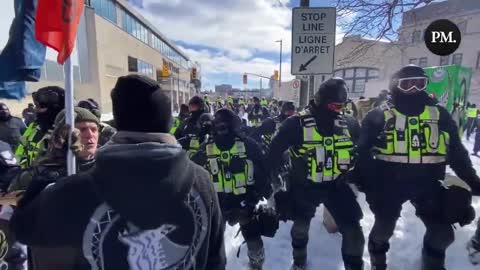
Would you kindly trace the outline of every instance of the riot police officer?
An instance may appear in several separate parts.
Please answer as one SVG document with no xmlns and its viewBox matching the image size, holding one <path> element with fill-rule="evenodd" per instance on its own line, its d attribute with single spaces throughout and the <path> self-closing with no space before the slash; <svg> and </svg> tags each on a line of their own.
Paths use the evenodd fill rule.
<svg viewBox="0 0 480 270">
<path fill-rule="evenodd" d="M 269 112 L 265 106 L 261 105 L 260 101 L 258 97 L 253 97 L 253 106 L 249 112 L 248 117 L 252 127 L 257 127 L 261 124 L 263 120 L 270 116 Z"/>
<path fill-rule="evenodd" d="M 364 238 L 360 222 L 362 212 L 354 193 L 345 180 L 346 175 L 353 165 L 353 148 L 358 128 L 358 124 L 355 120 L 341 114 L 347 99 L 347 86 L 344 80 L 340 78 L 332 78 L 323 83 L 315 94 L 314 99 L 309 108 L 302 115 L 289 117 L 281 126 L 271 143 L 267 163 L 272 165 L 273 175 L 277 174 L 278 168 L 282 166 L 282 159 L 277 158 L 289 148 L 291 169 L 288 177 L 287 192 L 277 193 L 283 196 L 275 196 L 277 206 L 286 205 L 288 207 L 276 207 L 280 214 L 293 220 L 293 226 L 291 232 L 293 252 L 293 264 L 292 269 L 305 269 L 307 264 L 307 246 L 309 238 L 310 221 L 314 216 L 318 205 L 322 203 L 328 208 L 336 221 L 340 232 L 343 236 L 342 245 L 342 255 L 346 270 L 363 269 L 363 263 L 362 258 L 364 246 Z"/>
<path fill-rule="evenodd" d="M 353 174 L 360 180 L 359 185 L 366 194 L 366 198 L 375 217 L 375 222 L 369 237 L 368 248 L 373 269 L 378 270 L 385 270 L 387 266 L 386 254 L 389 249 L 389 239 L 393 234 L 396 222 L 400 215 L 403 203 L 410 201 L 415 206 L 417 215 L 426 226 L 426 233 L 423 241 L 422 270 L 444 270 L 445 254 L 446 250 L 454 240 L 453 224 L 458 222 L 462 225 L 470 223 L 473 219 L 470 189 L 459 179 L 453 183 L 446 180 L 445 170 L 448 163 L 460 178 L 469 184 L 472 189 L 479 190 L 480 181 L 473 168 L 468 153 L 461 142 L 457 126 L 446 109 L 435 104 L 425 91 L 429 79 L 421 67 L 410 65 L 402 68 L 392 76 L 390 83 L 391 104 L 377 108 L 368 113 L 363 121 L 358 147 L 358 161 Z M 448 190 L 443 186 L 449 186 Z"/>
<path fill-rule="evenodd" d="M 232 110 L 220 109 L 215 114 L 212 129 L 212 137 L 202 145 L 197 154 L 192 157 L 193 161 L 202 166 L 210 172 L 210 176 L 219 198 L 220 206 L 224 215 L 225 221 L 232 225 L 239 223 L 242 234 L 247 244 L 250 270 L 261 270 L 264 260 L 264 250 L 260 227 L 254 216 L 255 207 L 261 198 L 269 193 L 268 184 L 266 180 L 265 162 L 264 156 L 256 143 L 249 139 L 242 136 L 239 132 L 241 121 Z"/>
</svg>

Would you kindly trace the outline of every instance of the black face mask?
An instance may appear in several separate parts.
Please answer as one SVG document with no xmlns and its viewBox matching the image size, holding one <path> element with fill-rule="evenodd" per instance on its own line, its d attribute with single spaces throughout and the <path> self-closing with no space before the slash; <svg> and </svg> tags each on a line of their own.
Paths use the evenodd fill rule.
<svg viewBox="0 0 480 270">
<path fill-rule="evenodd" d="M 396 109 L 400 112 L 404 114 L 409 116 L 418 115 L 422 113 L 425 107 L 425 106 L 429 104 L 431 99 L 429 98 L 428 94 L 424 91 L 419 92 L 415 94 L 404 94 L 400 91 L 393 91 L 392 96 L 392 102 Z"/>
<path fill-rule="evenodd" d="M 40 113 L 37 112 L 36 115 L 36 121 L 39 125 L 42 131 L 46 132 L 47 131 L 52 128 L 56 117 L 59 112 L 60 111 L 55 110 L 51 108 L 48 108 L 46 112 Z"/>
</svg>

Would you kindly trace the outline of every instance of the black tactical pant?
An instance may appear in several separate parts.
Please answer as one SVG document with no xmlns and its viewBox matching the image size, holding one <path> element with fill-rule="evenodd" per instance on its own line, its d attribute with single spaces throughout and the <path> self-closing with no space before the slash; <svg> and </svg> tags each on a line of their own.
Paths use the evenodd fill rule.
<svg viewBox="0 0 480 270">
<path fill-rule="evenodd" d="M 254 211 L 254 205 L 246 205 L 248 206 L 235 208 L 224 211 L 223 210 L 225 221 L 232 226 L 238 223 L 240 226 L 240 230 L 247 246 L 248 251 L 248 255 L 251 260 L 257 260 L 259 255 L 263 261 L 263 242 L 261 236 L 261 231 L 258 223 L 254 221 L 253 217 Z"/>
<path fill-rule="evenodd" d="M 379 270 L 386 269 L 386 254 L 389 249 L 389 240 L 393 234 L 397 220 L 400 216 L 403 202 L 410 201 L 416 209 L 416 214 L 426 226 L 426 232 L 423 241 L 423 270 L 439 270 L 444 269 L 445 251 L 454 242 L 454 234 L 452 226 L 441 219 L 439 207 L 441 204 L 441 198 L 440 193 L 441 187 L 439 182 L 434 180 L 406 181 L 401 181 L 389 179 L 384 179 L 376 184 L 377 188 L 366 192 L 368 202 L 372 211 L 375 216 L 375 222 L 369 237 L 368 247 L 371 259 L 372 266 Z"/>
<path fill-rule="evenodd" d="M 480 150 L 480 131 L 477 130 L 476 135 L 475 133 L 475 138 L 473 150 L 474 153 L 478 153 Z"/>
<path fill-rule="evenodd" d="M 466 135 L 467 140 L 469 140 L 470 137 L 474 130 L 477 125 L 477 119 L 475 118 L 467 118 L 467 121 L 465 125 Z"/>
<path fill-rule="evenodd" d="M 322 203 L 328 208 L 335 220 L 339 230 L 343 237 L 342 244 L 342 256 L 347 269 L 362 269 L 363 263 L 362 258 L 365 241 L 362 229 L 360 223 L 362 216 L 362 212 L 355 195 L 349 186 L 344 183 L 329 183 L 325 184 L 311 184 L 307 186 L 292 186 L 293 204 L 292 214 L 293 224 L 291 231 L 294 264 L 305 264 L 307 257 L 307 246 L 309 238 L 309 231 L 311 219 L 314 217 L 317 207 Z"/>
</svg>

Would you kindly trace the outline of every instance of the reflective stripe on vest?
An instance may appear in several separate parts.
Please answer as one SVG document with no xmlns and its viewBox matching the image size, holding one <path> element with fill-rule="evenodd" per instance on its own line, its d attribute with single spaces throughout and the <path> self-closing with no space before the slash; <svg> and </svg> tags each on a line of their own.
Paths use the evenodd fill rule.
<svg viewBox="0 0 480 270">
<path fill-rule="evenodd" d="M 467 117 L 470 118 L 476 118 L 478 113 L 478 109 L 476 108 L 469 108 L 467 111 Z"/>
<path fill-rule="evenodd" d="M 449 135 L 446 131 L 441 131 L 439 127 L 440 113 L 437 107 L 433 106 L 426 106 L 424 112 L 418 116 L 408 117 L 393 109 L 384 112 L 385 124 L 386 131 L 379 137 L 380 141 L 374 148 L 376 158 L 388 162 L 416 164 L 436 164 L 446 162 L 449 139 Z"/>
<path fill-rule="evenodd" d="M 173 135 L 177 129 L 180 125 L 180 119 L 177 117 L 175 117 L 173 123 L 173 124 L 169 132 L 169 133 Z"/>
<path fill-rule="evenodd" d="M 337 133 L 330 137 L 323 136 L 317 131 L 315 119 L 310 116 L 301 118 L 303 129 L 303 143 L 301 147 L 294 148 L 290 148 L 290 152 L 291 158 L 302 160 L 307 162 L 308 172 L 307 178 L 316 183 L 335 180 L 343 173 L 351 169 L 352 161 L 352 156 L 351 152 L 353 148 L 353 143 L 346 125 L 341 125 L 339 121 L 335 121 Z"/>
<path fill-rule="evenodd" d="M 187 152 L 190 158 L 197 153 L 200 147 L 200 139 L 196 136 L 192 136 L 194 137 L 191 137 L 188 150 Z"/>
<path fill-rule="evenodd" d="M 253 162 L 247 158 L 245 146 L 243 142 L 237 139 L 231 150 L 225 151 L 221 151 L 214 142 L 209 142 L 206 146 L 207 158 L 208 162 L 207 163 L 206 168 L 210 173 L 210 178 L 215 188 L 216 192 L 238 195 L 245 194 L 247 186 L 254 185 L 254 169 Z M 243 169 L 237 171 L 233 171 L 231 166 L 234 159 L 242 165 L 243 165 Z"/>
</svg>

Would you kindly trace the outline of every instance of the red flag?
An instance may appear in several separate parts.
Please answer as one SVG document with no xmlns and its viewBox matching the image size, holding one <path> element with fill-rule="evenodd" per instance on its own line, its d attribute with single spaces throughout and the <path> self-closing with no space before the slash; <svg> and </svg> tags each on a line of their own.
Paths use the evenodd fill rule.
<svg viewBox="0 0 480 270">
<path fill-rule="evenodd" d="M 57 62 L 62 65 L 68 58 L 72 52 L 74 47 L 77 33 L 77 29 L 83 10 L 84 0 L 39 0 L 37 9 L 35 27 L 35 35 L 37 40 L 41 43 L 52 48 L 58 52 Z"/>
</svg>

